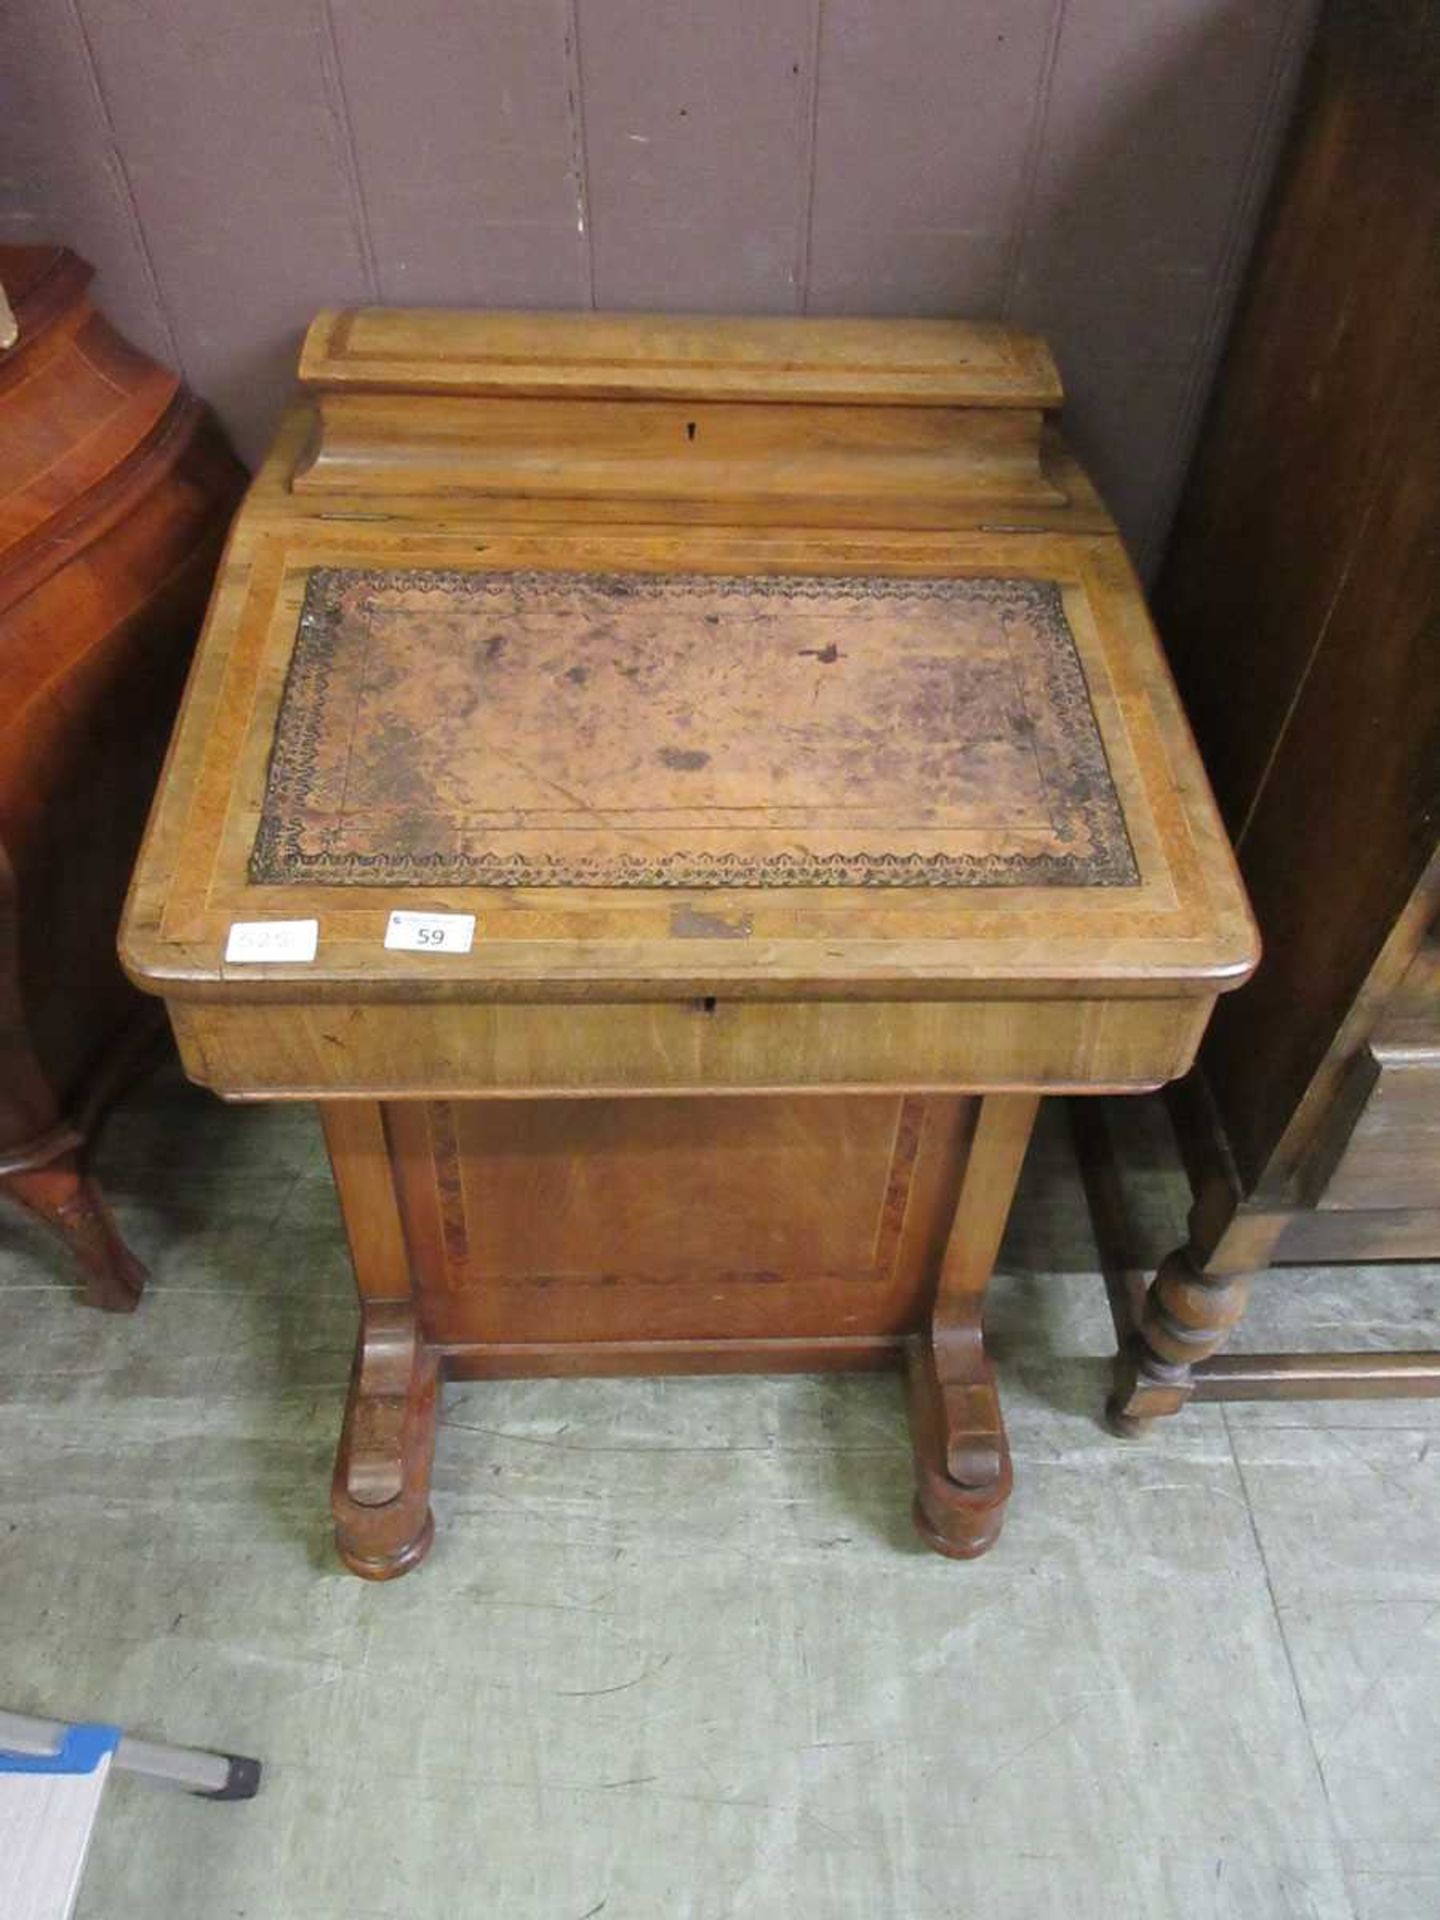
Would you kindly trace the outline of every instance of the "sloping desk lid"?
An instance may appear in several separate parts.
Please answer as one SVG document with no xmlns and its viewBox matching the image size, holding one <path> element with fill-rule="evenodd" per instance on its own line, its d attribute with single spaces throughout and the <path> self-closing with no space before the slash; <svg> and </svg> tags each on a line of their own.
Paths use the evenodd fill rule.
<svg viewBox="0 0 1440 1920">
<path fill-rule="evenodd" d="M 658 576 L 319 569 L 309 575 L 248 872 L 256 884 L 555 887 L 717 887 L 1134 886 L 1139 878 L 1058 585 L 1038 580 Z"/>
<path fill-rule="evenodd" d="M 321 316 L 306 343 L 305 378 L 326 391 L 291 414 L 234 530 L 128 908 L 121 949 L 133 978 L 168 997 L 617 997 L 1008 994 L 1207 995 L 1249 972 L 1257 945 L 1230 854 L 1137 587 L 1113 528 L 1063 447 L 1045 466 L 1043 490 L 1010 483 L 1055 385 L 1044 347 L 1015 334 L 936 323 L 671 322 L 566 316 Z M 585 464 L 590 406 L 597 426 L 667 476 L 681 444 L 718 519 L 663 494 L 622 503 L 592 464 L 584 502 L 497 480 L 491 428 L 523 451 L 525 471 Z M 283 918 L 320 922 L 315 962 L 251 967 L 222 958 L 232 922 Z M 373 379 L 384 419 L 351 418 L 346 489 L 317 488 L 314 453 L 327 402 Z M 387 951 L 384 928 L 395 908 L 470 912 L 478 925 L 468 954 Z M 978 486 L 919 523 L 895 516 L 908 488 L 925 497 L 910 420 Z M 379 479 L 394 432 L 426 450 L 398 488 Z M 970 438 L 978 419 L 1013 436 L 1004 503 L 993 492 L 995 437 Z M 819 507 L 804 463 L 824 445 L 837 480 Z M 756 503 L 757 475 L 786 495 L 786 514 Z"/>
</svg>

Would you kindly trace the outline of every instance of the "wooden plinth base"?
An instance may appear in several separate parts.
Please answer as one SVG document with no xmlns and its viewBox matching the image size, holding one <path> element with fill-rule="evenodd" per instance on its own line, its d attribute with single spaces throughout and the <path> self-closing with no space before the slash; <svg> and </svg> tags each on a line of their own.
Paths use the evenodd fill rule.
<svg viewBox="0 0 1440 1920">
<path fill-rule="evenodd" d="M 433 1540 L 434 1526 L 428 1498 L 438 1402 L 438 1367 L 434 1350 L 423 1340 L 408 1302 L 367 1302 L 362 1309 L 362 1323 L 332 1490 L 337 1549 L 345 1566 L 362 1577 L 378 1581 L 394 1578 L 421 1564 Z"/>
<path fill-rule="evenodd" d="M 998 1396 L 988 1361 L 981 1354 L 975 1376 L 967 1383 L 940 1380 L 934 1346 L 928 1338 L 916 1337 L 907 1346 L 910 1425 L 915 1462 L 916 1492 L 912 1516 L 921 1539 L 935 1551 L 951 1558 L 976 1558 L 991 1548 L 999 1536 L 1014 1479 Z"/>
<path fill-rule="evenodd" d="M 391 1579 L 421 1563 L 434 1537 L 429 1496 L 439 1379 L 715 1372 L 774 1373 L 907 1366 L 919 1534 L 939 1554 L 974 1558 L 998 1539 L 1013 1478 L 998 1396 L 983 1337 L 983 1301 L 1037 1104 L 1030 1094 L 966 1099 L 632 1105 L 495 1114 L 448 1103 L 326 1106 L 324 1119 L 362 1298 L 361 1330 L 333 1489 L 338 1552 L 346 1567 L 367 1579 Z M 856 1257 L 823 1260 L 840 1225 Z M 569 1238 L 536 1254 L 569 1208 Z M 808 1250 L 808 1258 L 763 1263 L 769 1248 Z M 846 1167 L 844 1186 L 823 1178 L 833 1161 Z"/>
<path fill-rule="evenodd" d="M 359 1554 L 348 1545 L 349 1536 L 337 1520 L 336 1545 L 338 1555 L 348 1570 L 367 1580 L 381 1582 L 396 1578 L 418 1567 L 427 1556 L 433 1544 L 435 1534 L 433 1515 L 427 1506 L 420 1532 L 392 1555 L 376 1558 Z"/>
<path fill-rule="evenodd" d="M 442 1358 L 419 1333 L 408 1305 L 366 1307 L 332 1491 L 337 1550 L 344 1565 L 362 1578 L 381 1581 L 398 1577 L 421 1564 L 435 1539 L 429 1491 Z M 863 1369 L 905 1359 L 916 1480 L 914 1522 L 922 1540 L 939 1554 L 958 1559 L 976 1558 L 996 1544 L 1014 1478 L 997 1394 L 988 1360 L 980 1355 L 975 1379 L 941 1381 L 931 1338 L 918 1335 L 885 1355 L 862 1347 L 846 1358 L 832 1347 L 825 1362 Z M 727 1371 L 808 1371 L 817 1357 L 803 1346 L 784 1357 L 777 1342 L 768 1354 L 727 1354 Z M 500 1373 L 499 1355 L 458 1351 L 444 1357 L 443 1366 L 461 1376 L 495 1379 Z M 549 1368 L 536 1360 L 515 1370 L 527 1374 L 567 1372 L 552 1354 Z M 584 1371 L 625 1372 L 622 1356 L 610 1355 L 606 1366 Z M 644 1373 L 656 1373 L 656 1354 L 645 1355 Z"/>
</svg>

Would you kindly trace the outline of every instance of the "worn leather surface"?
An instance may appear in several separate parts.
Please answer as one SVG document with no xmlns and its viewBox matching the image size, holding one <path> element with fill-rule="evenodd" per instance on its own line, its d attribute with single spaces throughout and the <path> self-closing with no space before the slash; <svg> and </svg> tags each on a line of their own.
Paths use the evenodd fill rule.
<svg viewBox="0 0 1440 1920">
<path fill-rule="evenodd" d="M 1051 581 L 848 579 L 315 570 L 310 576 L 277 728 L 251 870 L 252 881 L 540 886 L 1131 885 L 1137 873 L 1059 588 Z"/>
</svg>

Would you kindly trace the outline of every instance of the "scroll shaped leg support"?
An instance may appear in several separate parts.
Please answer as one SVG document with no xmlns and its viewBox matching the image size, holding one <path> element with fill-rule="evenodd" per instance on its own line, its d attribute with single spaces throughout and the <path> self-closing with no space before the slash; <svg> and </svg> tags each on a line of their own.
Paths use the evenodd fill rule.
<svg viewBox="0 0 1440 1920">
<path fill-rule="evenodd" d="M 424 1340 L 410 1302 L 364 1301 L 361 1328 L 332 1490 L 338 1554 L 348 1568 L 365 1579 L 386 1580 L 407 1572 L 423 1560 L 434 1538 L 429 1492 L 437 1413 L 438 1367 L 435 1352 Z"/>
<path fill-rule="evenodd" d="M 1246 1274 L 1214 1271 L 1193 1242 L 1172 1252 L 1162 1263 L 1148 1290 L 1139 1326 L 1117 1354 L 1114 1388 L 1107 1406 L 1107 1422 L 1116 1434 L 1131 1438 L 1141 1433 L 1153 1418 L 1173 1414 L 1185 1404 L 1193 1390 L 1192 1367 L 1218 1352 L 1244 1311 L 1248 1286 Z"/>
<path fill-rule="evenodd" d="M 83 1170 L 80 1148 L 72 1146 L 39 1164 L 0 1175 L 0 1189 L 63 1238 L 85 1277 L 84 1303 L 109 1312 L 134 1312 L 148 1276 L 145 1268 L 126 1246 L 97 1184 Z"/>
<path fill-rule="evenodd" d="M 953 1558 L 975 1558 L 987 1551 L 998 1539 L 1014 1477 L 991 1366 L 978 1339 L 968 1359 L 970 1381 L 941 1378 L 942 1365 L 958 1371 L 956 1350 L 938 1353 L 927 1335 L 912 1338 L 907 1350 L 912 1441 L 915 1455 L 916 1489 L 914 1520 L 920 1537 L 937 1552 Z"/>
<path fill-rule="evenodd" d="M 916 1470 L 915 1522 L 922 1538 L 937 1551 L 955 1558 L 974 1558 L 995 1544 L 1014 1479 L 993 1370 L 983 1345 L 983 1311 L 985 1296 L 1039 1101 L 1032 1095 L 988 1095 L 981 1101 L 939 1281 L 929 1330 L 911 1340 L 908 1351 L 910 1418 Z"/>
</svg>

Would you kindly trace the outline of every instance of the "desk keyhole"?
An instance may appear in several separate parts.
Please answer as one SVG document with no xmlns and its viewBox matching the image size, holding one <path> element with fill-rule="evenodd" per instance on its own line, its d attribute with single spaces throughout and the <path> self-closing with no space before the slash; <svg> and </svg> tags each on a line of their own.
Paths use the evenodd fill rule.
<svg viewBox="0 0 1440 1920">
<path fill-rule="evenodd" d="M 697 1011 L 707 1015 L 713 1014 L 717 1006 L 717 999 L 714 995 L 702 997 L 695 1002 L 695 1007 Z"/>
<path fill-rule="evenodd" d="M 686 423 L 685 431 L 687 440 L 691 442 L 695 440 L 697 432 L 697 422 L 691 421 Z"/>
</svg>

